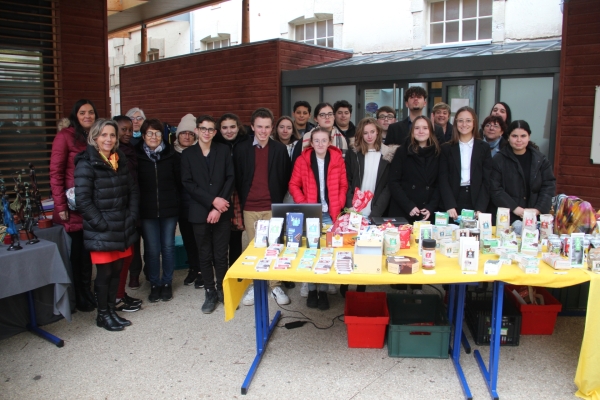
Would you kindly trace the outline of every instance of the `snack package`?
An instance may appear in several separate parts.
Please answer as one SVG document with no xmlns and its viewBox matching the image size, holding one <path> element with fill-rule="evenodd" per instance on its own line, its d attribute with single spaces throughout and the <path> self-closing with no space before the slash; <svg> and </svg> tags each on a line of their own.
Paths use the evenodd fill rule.
<svg viewBox="0 0 600 400">
<path fill-rule="evenodd" d="M 459 249 L 459 243 L 457 242 L 445 242 L 441 244 L 440 249 L 441 254 L 445 255 L 447 257 L 452 258 L 456 258 L 458 257 Z"/>
<path fill-rule="evenodd" d="M 267 247 L 267 242 L 269 230 L 269 220 L 260 220 L 256 222 L 255 235 L 254 248 L 263 248 Z"/>
<path fill-rule="evenodd" d="M 448 227 L 450 226 L 433 225 L 432 230 L 432 238 L 438 241 L 444 240 L 444 239 L 453 237 L 452 236 L 452 230 Z"/>
<path fill-rule="evenodd" d="M 362 191 L 357 187 L 356 187 L 353 195 L 352 206 L 356 213 L 358 213 L 364 209 L 372 199 L 374 195 L 371 191 Z"/>
<path fill-rule="evenodd" d="M 462 219 L 473 219 L 475 218 L 475 214 L 474 210 L 462 209 L 461 211 L 461 215 Z"/>
<path fill-rule="evenodd" d="M 491 239 L 482 239 L 481 242 L 481 253 L 484 254 L 493 254 L 495 253 L 495 249 L 499 246 L 499 243 L 497 239 L 493 239 L 489 238 Z"/>
<path fill-rule="evenodd" d="M 304 217 L 303 213 L 286 213 L 286 233 L 287 243 L 298 243 L 300 246 L 302 242 L 303 224 Z"/>
<path fill-rule="evenodd" d="M 269 226 L 268 241 L 269 245 L 279 243 L 279 239 L 281 234 L 282 229 L 284 220 L 283 218 L 271 218 L 271 220 L 269 220 Z"/>
<path fill-rule="evenodd" d="M 352 212 L 350 213 L 348 229 L 349 230 L 357 232 L 361 231 L 363 217 L 361 214 Z"/>
<path fill-rule="evenodd" d="M 460 238 L 459 245 L 459 264 L 463 273 L 475 273 L 478 271 L 479 253 L 479 241 L 475 240 L 475 238 L 469 237 Z"/>
<path fill-rule="evenodd" d="M 318 248 L 319 246 L 321 231 L 319 223 L 319 218 L 307 218 L 306 220 L 307 248 Z"/>
<path fill-rule="evenodd" d="M 388 272 L 398 274 L 413 274 L 419 271 L 419 261 L 415 258 L 411 257 L 395 256 L 387 257 L 386 261 Z"/>
<path fill-rule="evenodd" d="M 554 228 L 554 216 L 550 214 L 541 214 L 540 217 L 540 238 L 542 239 L 546 239 L 551 235 L 553 234 Z"/>
<path fill-rule="evenodd" d="M 477 229 L 478 227 L 478 223 L 476 219 L 471 218 L 461 217 L 460 222 L 460 228 L 463 229 Z"/>
<path fill-rule="evenodd" d="M 447 226 L 449 221 L 449 216 L 447 212 L 435 212 L 435 225 L 438 226 Z"/>
<path fill-rule="evenodd" d="M 519 266 L 524 273 L 527 274 L 538 274 L 539 272 L 539 259 L 536 257 L 525 255 L 524 255 L 520 258 L 519 262 Z"/>
<path fill-rule="evenodd" d="M 537 256 L 539 248 L 539 232 L 536 228 L 536 230 L 524 230 L 522 235 L 521 252 L 525 254 L 533 256 Z"/>
<path fill-rule="evenodd" d="M 452 236 L 453 240 L 458 242 L 462 237 L 469 237 L 469 230 L 467 229 L 455 229 L 452 234 Z"/>
<path fill-rule="evenodd" d="M 569 260 L 565 259 L 559 255 L 552 253 L 542 253 L 542 261 L 549 265 L 553 268 L 557 270 L 566 270 L 571 269 L 571 266 Z"/>
<path fill-rule="evenodd" d="M 583 243 L 584 239 L 584 233 L 572 233 L 569 239 L 568 258 L 571 264 L 571 268 L 583 268 L 584 251 L 584 247 Z"/>
<path fill-rule="evenodd" d="M 353 259 L 352 252 L 348 251 L 339 251 L 336 255 L 335 267 L 337 274 L 350 274 L 353 270 Z"/>
<path fill-rule="evenodd" d="M 499 207 L 497 211 L 496 220 L 496 235 L 499 236 L 499 232 L 502 232 L 510 228 L 510 209 L 501 207 Z"/>
<path fill-rule="evenodd" d="M 400 240 L 400 249 L 409 249 L 410 247 L 410 237 L 412 229 L 411 225 L 403 225 L 398 228 Z"/>
<path fill-rule="evenodd" d="M 600 248 L 593 248 L 589 250 L 587 263 L 588 265 L 588 270 L 595 272 L 600 273 Z"/>
<path fill-rule="evenodd" d="M 421 227 L 425 225 L 429 225 L 431 223 L 428 221 L 415 221 L 413 224 L 413 232 L 415 243 L 416 244 L 418 244 L 420 237 L 420 231 Z"/>
<path fill-rule="evenodd" d="M 502 248 L 518 251 L 518 245 L 517 236 L 515 232 L 509 230 L 507 231 L 501 232 L 500 237 L 500 244 Z"/>
<path fill-rule="evenodd" d="M 387 229 L 384 234 L 384 255 L 393 255 L 397 253 L 400 249 L 400 232 L 396 229 Z"/>
<path fill-rule="evenodd" d="M 488 213 L 480 213 L 478 218 L 478 222 L 480 233 L 480 238 L 483 239 L 491 239 L 492 237 L 492 215 Z"/>
<path fill-rule="evenodd" d="M 292 263 L 293 259 L 289 257 L 281 257 L 279 258 L 278 258 L 274 267 L 274 270 L 286 270 L 290 268 Z"/>
<path fill-rule="evenodd" d="M 484 264 L 484 274 L 487 275 L 498 275 L 498 274 L 503 263 L 498 260 L 487 260 Z"/>
<path fill-rule="evenodd" d="M 329 273 L 333 264 L 333 258 L 325 258 L 321 257 L 317 262 L 313 270 L 314 273 L 319 274 L 324 274 Z"/>
<path fill-rule="evenodd" d="M 272 264 L 272 259 L 265 258 L 258 261 L 256 266 L 255 269 L 258 272 L 268 272 L 270 268 L 271 262 Z"/>
<path fill-rule="evenodd" d="M 537 217 L 536 210 L 534 209 L 524 209 L 523 218 L 523 230 L 537 230 Z"/>
</svg>

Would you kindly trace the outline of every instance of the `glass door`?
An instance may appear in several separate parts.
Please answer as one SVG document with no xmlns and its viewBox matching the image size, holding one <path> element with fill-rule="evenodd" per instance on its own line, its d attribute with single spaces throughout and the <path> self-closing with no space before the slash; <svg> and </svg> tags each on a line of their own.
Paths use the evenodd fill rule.
<svg viewBox="0 0 600 400">
<path fill-rule="evenodd" d="M 477 80 L 466 80 L 464 81 L 444 81 L 442 91 L 443 101 L 449 105 L 451 109 L 451 113 L 450 122 L 453 123 L 455 114 L 457 110 L 464 106 L 468 106 L 476 110 L 477 100 Z"/>
<path fill-rule="evenodd" d="M 373 84 L 358 86 L 357 108 L 356 119 L 358 121 L 365 117 L 371 117 L 375 118 L 377 110 L 385 105 L 391 107 L 396 110 L 397 120 L 402 119 L 405 112 L 403 99 L 404 91 L 407 88 L 394 83 Z"/>
</svg>

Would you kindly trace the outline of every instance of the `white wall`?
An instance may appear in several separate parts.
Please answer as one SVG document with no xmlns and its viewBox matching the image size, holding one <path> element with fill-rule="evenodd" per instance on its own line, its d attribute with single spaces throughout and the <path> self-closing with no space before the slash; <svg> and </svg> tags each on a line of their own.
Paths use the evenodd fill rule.
<svg viewBox="0 0 600 400">
<path fill-rule="evenodd" d="M 559 1 L 541 0 L 513 0 L 505 2 L 505 41 L 538 39 L 551 38 L 559 38 L 562 33 L 562 14 L 560 10 Z"/>
</svg>

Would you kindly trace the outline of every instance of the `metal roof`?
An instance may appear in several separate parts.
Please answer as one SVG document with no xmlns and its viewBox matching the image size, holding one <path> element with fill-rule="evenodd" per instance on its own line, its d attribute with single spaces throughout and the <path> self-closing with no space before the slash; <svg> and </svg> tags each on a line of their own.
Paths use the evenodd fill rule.
<svg viewBox="0 0 600 400">
<path fill-rule="evenodd" d="M 332 67 L 366 65 L 421 60 L 428 60 L 480 56 L 511 54 L 551 51 L 561 51 L 561 40 L 549 40 L 547 41 L 519 42 L 500 44 L 475 45 L 438 48 L 419 50 L 401 51 L 390 53 L 384 53 L 361 55 L 355 55 L 348 59 L 322 64 L 308 68 L 306 69 L 328 68 Z"/>
</svg>

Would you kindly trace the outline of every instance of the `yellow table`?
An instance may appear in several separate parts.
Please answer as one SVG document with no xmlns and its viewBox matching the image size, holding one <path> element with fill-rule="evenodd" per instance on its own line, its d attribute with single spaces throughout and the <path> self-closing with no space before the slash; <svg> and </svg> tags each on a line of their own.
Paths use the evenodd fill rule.
<svg viewBox="0 0 600 400">
<path fill-rule="evenodd" d="M 502 266 L 499 275 L 484 275 L 483 264 L 490 259 L 497 259 L 497 255 L 480 255 L 479 271 L 475 274 L 465 274 L 461 272 L 457 258 L 449 258 L 438 253 L 436 259 L 436 273 L 428 276 L 421 271 L 411 275 L 400 275 L 388 273 L 385 267 L 385 258 L 382 258 L 383 272 L 375 275 L 359 274 L 338 274 L 333 267 L 329 274 L 315 274 L 310 271 L 297 271 L 296 268 L 305 249 L 301 248 L 296 259 L 289 270 L 274 270 L 272 265 L 270 272 L 255 272 L 255 266 L 257 261 L 263 257 L 266 248 L 254 248 L 252 241 L 242 255 L 228 271 L 223 284 L 225 300 L 225 321 L 234 318 L 235 311 L 246 289 L 253 280 L 262 281 L 273 280 L 317 283 L 383 285 L 392 284 L 462 284 L 476 282 L 494 282 L 518 285 L 526 285 L 556 288 L 570 286 L 591 280 L 588 304 L 600 304 L 600 277 L 583 269 L 575 269 L 559 272 L 540 261 L 540 273 L 526 275 L 515 264 Z M 600 376 L 597 372 L 600 361 L 600 345 L 597 339 L 600 332 L 600 318 L 588 311 L 580 358 L 575 379 L 578 389 L 577 396 L 588 399 L 600 399 Z M 263 322 L 260 328 L 257 315 L 257 346 L 259 353 L 263 352 L 271 332 L 269 325 Z M 417 258 L 417 248 L 414 244 L 410 249 L 400 250 L 398 254 Z M 255 286 L 255 299 L 263 302 L 266 308 L 266 294 L 257 295 Z M 335 251 L 348 251 L 352 248 L 340 248 Z M 254 265 L 243 265 L 244 262 L 252 262 Z M 495 389 L 495 380 L 491 378 L 491 383 Z M 497 371 L 491 371 L 490 375 L 497 374 Z M 486 382 L 490 387 L 490 380 L 486 378 Z M 502 301 L 500 297 L 500 314 Z M 259 356 L 256 365 L 261 360 Z M 259 316 L 264 319 L 264 315 Z"/>
</svg>

